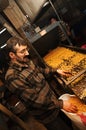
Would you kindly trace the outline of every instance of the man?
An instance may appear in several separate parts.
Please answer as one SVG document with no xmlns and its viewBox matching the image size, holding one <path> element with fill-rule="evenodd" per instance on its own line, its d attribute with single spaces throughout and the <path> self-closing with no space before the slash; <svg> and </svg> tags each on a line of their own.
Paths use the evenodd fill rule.
<svg viewBox="0 0 86 130">
<path fill-rule="evenodd" d="M 53 24 L 57 22 L 57 20 L 60 26 L 57 26 L 57 34 L 59 38 L 59 40 L 62 44 L 67 45 L 69 45 L 69 42 L 70 41 L 72 45 L 74 43 L 75 42 L 72 35 L 71 30 L 68 24 L 63 21 L 59 21 L 55 18 L 51 18 L 50 23 Z M 68 42 L 68 38 L 69 40 Z M 62 28 L 63 28 L 63 29 L 62 30 Z M 72 43 L 72 42 L 73 42 L 73 43 Z"/>
<path fill-rule="evenodd" d="M 10 64 L 7 72 L 5 77 L 6 81 L 6 85 L 8 89 L 18 97 L 24 104 L 28 109 L 31 114 L 34 115 L 35 118 L 45 125 L 48 130 L 60 130 L 62 127 L 66 130 L 70 130 L 60 118 L 59 115 L 59 110 L 62 109 L 63 109 L 70 112 L 76 112 L 77 110 L 76 106 L 72 105 L 74 104 L 69 104 L 67 101 L 57 100 L 53 92 L 50 88 L 48 83 L 45 78 L 45 75 L 47 75 L 50 73 L 52 73 L 56 71 L 51 68 L 42 68 L 36 65 L 29 59 L 28 58 L 29 52 L 28 44 L 22 39 L 15 37 L 11 37 L 7 42 L 7 44 L 6 49 L 10 59 Z M 65 73 L 61 71 L 59 71 L 59 72 L 64 75 Z M 57 71 L 58 73 L 58 70 L 56 70 Z"/>
</svg>

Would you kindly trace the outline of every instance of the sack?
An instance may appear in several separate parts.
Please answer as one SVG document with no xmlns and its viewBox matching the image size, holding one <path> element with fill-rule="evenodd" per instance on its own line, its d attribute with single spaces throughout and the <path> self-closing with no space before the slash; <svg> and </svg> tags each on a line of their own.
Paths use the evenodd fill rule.
<svg viewBox="0 0 86 130">
<path fill-rule="evenodd" d="M 74 125 L 75 123 L 75 126 L 81 130 L 86 130 L 86 112 L 78 113 L 80 114 L 76 113 L 70 113 L 62 109 L 63 112 L 70 118 L 73 123 Z M 68 94 L 64 94 L 58 99 L 67 100 L 68 100 L 70 96 L 75 96 L 73 95 Z"/>
</svg>

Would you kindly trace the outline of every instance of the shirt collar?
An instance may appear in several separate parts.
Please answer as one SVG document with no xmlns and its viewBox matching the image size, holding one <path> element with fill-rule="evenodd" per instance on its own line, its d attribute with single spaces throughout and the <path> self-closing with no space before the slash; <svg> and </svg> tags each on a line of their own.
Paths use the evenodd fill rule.
<svg viewBox="0 0 86 130">
<path fill-rule="evenodd" d="M 22 64 L 18 62 L 10 62 L 10 67 L 15 68 L 15 69 L 20 71 L 24 68 L 27 68 L 28 66 L 28 64 Z"/>
</svg>

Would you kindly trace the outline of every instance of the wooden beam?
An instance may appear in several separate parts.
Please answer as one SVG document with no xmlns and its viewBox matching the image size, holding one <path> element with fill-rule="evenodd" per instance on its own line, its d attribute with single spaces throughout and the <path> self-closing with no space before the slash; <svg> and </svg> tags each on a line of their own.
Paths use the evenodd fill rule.
<svg viewBox="0 0 86 130">
<path fill-rule="evenodd" d="M 15 122 L 22 128 L 24 129 L 22 130 L 30 130 L 29 126 L 22 120 L 17 116 L 7 109 L 4 105 L 0 104 L 0 109 L 3 113 L 9 117 Z"/>
<path fill-rule="evenodd" d="M 7 17 L 13 25 L 17 30 L 21 27 L 26 23 L 28 22 L 27 17 L 23 14 L 21 10 L 18 6 L 14 0 L 9 0 L 9 6 L 6 6 L 8 7 L 3 10 L 3 11 Z"/>
<path fill-rule="evenodd" d="M 19 35 L 16 30 L 11 26 L 13 25 L 9 25 L 11 24 L 0 14 L 0 21 L 5 28 L 6 26 L 6 28 L 11 35 L 13 36 L 17 35 L 16 36 L 18 35 L 19 37 Z"/>
</svg>

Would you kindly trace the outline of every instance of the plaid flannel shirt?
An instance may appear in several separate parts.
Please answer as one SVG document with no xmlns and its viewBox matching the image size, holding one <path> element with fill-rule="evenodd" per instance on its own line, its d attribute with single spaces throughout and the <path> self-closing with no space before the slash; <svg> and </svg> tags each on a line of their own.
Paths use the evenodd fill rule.
<svg viewBox="0 0 86 130">
<path fill-rule="evenodd" d="M 31 113 L 39 120 L 44 123 L 47 123 L 57 116 L 59 109 L 62 108 L 62 101 L 57 99 L 56 98 L 47 81 L 46 80 L 44 75 L 46 74 L 46 75 L 54 71 L 50 68 L 45 68 L 45 69 L 35 65 L 34 66 L 33 62 L 30 60 L 29 59 L 27 65 L 20 64 L 11 62 L 8 70 L 5 77 L 6 81 L 6 86 L 10 91 L 18 96 L 28 108 Z"/>
</svg>

